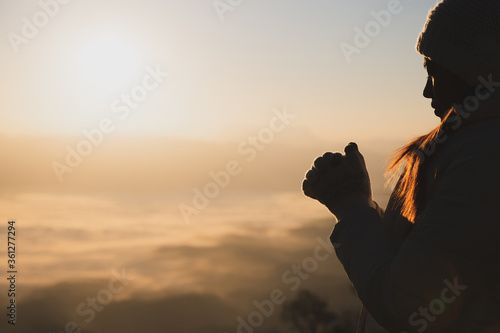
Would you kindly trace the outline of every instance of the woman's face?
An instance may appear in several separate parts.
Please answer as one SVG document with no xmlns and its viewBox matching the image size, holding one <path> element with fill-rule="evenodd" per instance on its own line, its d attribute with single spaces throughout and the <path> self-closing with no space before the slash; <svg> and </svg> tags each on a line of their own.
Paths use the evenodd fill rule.
<svg viewBox="0 0 500 333">
<path fill-rule="evenodd" d="M 472 95 L 475 90 L 459 77 L 428 58 L 424 58 L 424 66 L 427 70 L 428 74 L 428 79 L 423 93 L 425 97 L 432 100 L 432 107 L 434 108 L 436 116 L 437 116 L 443 119 L 454 104 L 461 104 L 467 96 Z"/>
</svg>

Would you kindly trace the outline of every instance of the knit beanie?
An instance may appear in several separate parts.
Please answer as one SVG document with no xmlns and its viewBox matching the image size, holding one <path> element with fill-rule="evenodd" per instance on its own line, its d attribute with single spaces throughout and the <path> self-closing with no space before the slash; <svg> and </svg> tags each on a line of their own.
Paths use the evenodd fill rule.
<svg viewBox="0 0 500 333">
<path fill-rule="evenodd" d="M 479 84 L 478 77 L 489 78 L 491 74 L 493 78 L 500 81 L 500 0 L 443 0 L 431 11 L 424 28 L 418 39 L 416 48 L 419 53 L 446 68 L 463 79 L 474 87 Z"/>
</svg>

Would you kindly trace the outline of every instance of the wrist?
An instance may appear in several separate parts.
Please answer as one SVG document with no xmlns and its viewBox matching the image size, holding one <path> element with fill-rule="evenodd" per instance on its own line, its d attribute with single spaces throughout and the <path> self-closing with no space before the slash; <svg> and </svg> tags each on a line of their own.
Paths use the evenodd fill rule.
<svg viewBox="0 0 500 333">
<path fill-rule="evenodd" d="M 327 205 L 327 208 L 333 213 L 339 222 L 342 219 L 351 212 L 361 208 L 365 208 L 369 207 L 374 209 L 378 211 L 379 206 L 377 204 L 371 197 L 368 198 L 364 197 L 352 196 L 333 205 Z"/>
</svg>

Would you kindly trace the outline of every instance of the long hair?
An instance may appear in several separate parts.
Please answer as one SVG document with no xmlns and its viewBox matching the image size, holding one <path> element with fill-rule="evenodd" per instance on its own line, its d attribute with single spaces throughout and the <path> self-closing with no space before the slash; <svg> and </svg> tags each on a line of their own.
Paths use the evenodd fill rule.
<svg viewBox="0 0 500 333">
<path fill-rule="evenodd" d="M 442 134 L 446 132 L 446 127 L 447 121 L 454 110 L 452 107 L 443 119 L 441 123 L 438 127 L 427 134 L 416 138 L 406 145 L 395 151 L 390 160 L 386 173 L 389 177 L 387 183 L 392 183 L 399 175 L 399 180 L 395 188 L 393 195 L 396 205 L 399 205 L 402 215 L 411 222 L 414 223 L 425 202 L 425 180 L 429 170 L 429 163 L 438 148 L 439 141 Z"/>
</svg>

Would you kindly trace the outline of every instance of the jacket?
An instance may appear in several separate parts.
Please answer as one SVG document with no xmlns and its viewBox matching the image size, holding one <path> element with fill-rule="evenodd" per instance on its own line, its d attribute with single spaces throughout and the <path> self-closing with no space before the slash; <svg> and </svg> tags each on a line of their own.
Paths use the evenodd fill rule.
<svg viewBox="0 0 500 333">
<path fill-rule="evenodd" d="M 330 238 L 339 258 L 363 305 L 358 331 L 363 333 L 382 332 L 454 332 L 500 332 L 500 104 L 497 99 L 489 102 L 474 115 L 456 120 L 460 123 L 455 132 L 440 143 L 440 148 L 432 158 L 426 183 L 425 204 L 413 224 L 403 217 L 393 195 L 385 210 L 362 207 L 350 211 L 335 227 Z"/>
</svg>

